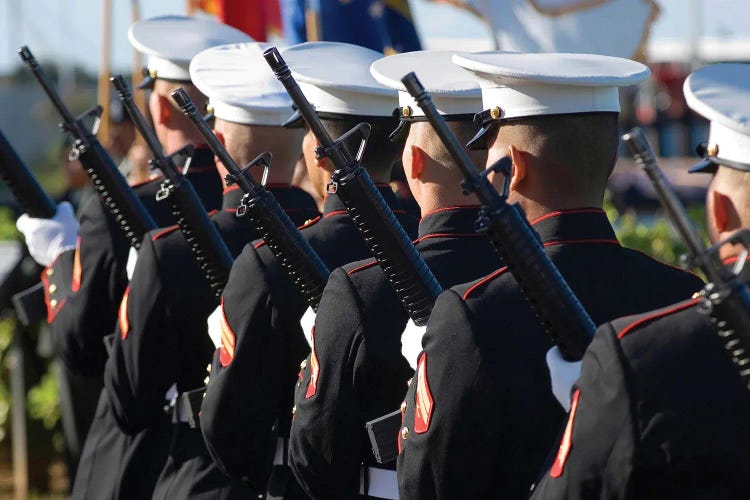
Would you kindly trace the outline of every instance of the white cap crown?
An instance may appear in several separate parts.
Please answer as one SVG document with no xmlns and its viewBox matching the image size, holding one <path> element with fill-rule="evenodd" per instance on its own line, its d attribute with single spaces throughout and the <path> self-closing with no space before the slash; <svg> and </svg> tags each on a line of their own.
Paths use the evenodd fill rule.
<svg viewBox="0 0 750 500">
<path fill-rule="evenodd" d="M 194 57 L 190 64 L 190 76 L 195 86 L 209 98 L 216 117 L 227 121 L 250 125 L 280 126 L 292 113 L 292 101 L 264 59 L 262 54 L 271 45 L 264 43 L 251 42 L 240 44 L 223 45 L 204 50 Z"/>
<path fill-rule="evenodd" d="M 481 90 L 478 82 L 472 73 L 456 65 L 451 61 L 456 51 L 434 50 L 402 53 L 381 58 L 371 65 L 370 72 L 377 81 L 390 88 L 398 90 L 399 102 L 403 117 L 424 116 L 424 113 L 404 87 L 400 78 L 413 71 L 429 93 L 433 102 L 440 113 L 444 115 L 457 115 L 479 113 L 482 109 Z"/>
<path fill-rule="evenodd" d="M 709 155 L 739 163 L 750 164 L 750 65 L 738 63 L 726 63 L 707 66 L 692 73 L 684 83 L 683 89 L 688 106 L 697 113 L 710 120 Z"/>
<path fill-rule="evenodd" d="M 381 84 L 373 78 L 369 71 L 370 65 L 376 60 L 382 57 L 382 54 L 366 48 L 350 44 L 333 42 L 307 42 L 284 49 L 281 54 L 306 97 L 318 112 L 348 115 L 371 116 L 390 116 L 397 105 L 397 95 L 395 91 Z"/>
<path fill-rule="evenodd" d="M 128 39 L 134 48 L 147 56 L 147 67 L 152 78 L 180 81 L 190 81 L 190 76 L 188 66 L 192 58 L 201 51 L 214 46 L 232 43 L 253 42 L 250 36 L 232 27 L 212 20 L 178 16 L 161 16 L 132 23 L 128 31 Z"/>
<path fill-rule="evenodd" d="M 595 112 L 620 112 L 618 88 L 636 84 L 646 79 L 651 72 L 645 65 L 628 59 L 590 54 L 482 52 L 474 54 L 460 54 L 453 57 L 454 63 L 475 73 L 482 88 L 483 108 L 488 109 L 499 107 L 503 119 L 535 116 Z"/>
</svg>

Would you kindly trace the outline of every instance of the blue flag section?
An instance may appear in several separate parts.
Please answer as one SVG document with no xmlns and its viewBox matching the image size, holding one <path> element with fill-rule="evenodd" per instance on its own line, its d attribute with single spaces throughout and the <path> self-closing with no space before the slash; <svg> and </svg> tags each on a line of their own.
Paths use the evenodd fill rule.
<svg viewBox="0 0 750 500">
<path fill-rule="evenodd" d="M 309 40 L 317 40 L 343 42 L 359 45 L 387 54 L 395 52 L 407 52 L 421 49 L 421 45 L 413 23 L 409 6 L 407 0 L 281 0 L 281 7 L 285 38 L 290 45 Z"/>
</svg>

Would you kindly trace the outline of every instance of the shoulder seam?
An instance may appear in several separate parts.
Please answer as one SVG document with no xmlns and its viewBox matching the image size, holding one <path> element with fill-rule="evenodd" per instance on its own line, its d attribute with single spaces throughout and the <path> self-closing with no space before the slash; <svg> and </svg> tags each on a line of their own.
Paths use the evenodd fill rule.
<svg viewBox="0 0 750 500">
<path fill-rule="evenodd" d="M 366 263 L 356 267 L 347 271 L 346 270 L 346 274 L 350 276 L 360 271 L 373 267 L 379 263 L 376 259 L 372 259 L 372 260 Z"/>
<path fill-rule="evenodd" d="M 603 244 L 620 246 L 620 241 L 608 239 L 581 239 L 579 240 L 560 240 L 548 241 L 543 244 L 544 248 L 555 246 L 575 244 Z M 474 292 L 478 288 L 484 285 L 503 274 L 508 270 L 507 265 L 482 278 L 479 282 L 478 282 L 471 286 L 462 296 L 463 300 L 467 300 L 470 294 Z"/>
<path fill-rule="evenodd" d="M 632 322 L 617 333 L 617 338 L 621 339 L 637 327 L 647 323 L 670 315 L 691 308 L 701 300 L 701 298 L 695 298 L 679 304 L 673 305 L 659 311 L 651 313 Z"/>
<path fill-rule="evenodd" d="M 152 241 L 156 241 L 160 238 L 164 236 L 173 232 L 179 228 L 179 226 L 175 224 L 176 225 L 169 226 L 162 229 L 158 230 L 152 235 L 151 239 Z"/>
</svg>

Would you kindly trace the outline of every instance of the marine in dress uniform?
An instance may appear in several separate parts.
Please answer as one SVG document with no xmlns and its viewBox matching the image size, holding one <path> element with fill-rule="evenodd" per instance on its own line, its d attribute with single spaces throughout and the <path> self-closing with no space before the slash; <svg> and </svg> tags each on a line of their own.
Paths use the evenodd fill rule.
<svg viewBox="0 0 750 500">
<path fill-rule="evenodd" d="M 651 312 L 619 319 L 600 327 L 580 366 L 558 360 L 549 362 L 554 385 L 558 372 L 572 369 L 581 376 L 572 388 L 568 383 L 564 402 L 573 404 L 553 463 L 534 492 L 533 499 L 586 499 L 711 498 L 734 499 L 747 498 L 750 485 L 750 395 L 727 356 L 708 315 L 699 312 L 700 296 Z M 711 121 L 708 157 L 695 170 L 715 174 L 706 196 L 708 225 L 712 242 L 718 242 L 736 230 L 750 225 L 749 179 L 750 173 L 750 84 L 750 67 L 743 64 L 721 64 L 701 68 L 687 78 L 684 89 L 688 106 Z M 737 249 L 726 246 L 720 252 L 727 265 L 735 265 L 738 255 Z M 750 282 L 750 269 L 746 264 L 739 276 L 746 283 Z"/>
<path fill-rule="evenodd" d="M 269 248 L 261 241 L 245 248 L 235 263 L 224 291 L 219 317 L 222 330 L 222 347 L 202 404 L 200 424 L 211 454 L 227 473 L 261 489 L 267 485 L 272 464 L 277 465 L 269 485 L 269 496 L 292 498 L 302 494 L 284 462 L 287 454 L 286 445 L 292 411 L 293 393 L 300 363 L 310 351 L 300 327 L 300 319 L 307 306 L 298 291 L 286 276 Z M 369 73 L 370 64 L 383 55 L 365 48 L 342 43 L 312 42 L 287 48 L 283 55 L 303 91 L 314 107 L 331 135 L 337 137 L 363 120 L 373 126 L 363 163 L 390 207 L 399 212 L 395 196 L 387 185 L 393 164 L 397 159 L 402 146 L 389 142 L 388 136 L 398 121 L 391 115 L 398 102 L 396 92 L 378 83 Z M 301 233 L 330 269 L 367 257 L 369 251 L 338 195 L 328 192 L 325 197 L 322 216 L 301 227 Z M 314 149 L 319 144 L 308 131 L 302 145 L 309 176 L 317 190 L 323 195 L 334 167 L 329 161 L 315 159 Z M 409 235 L 415 234 L 416 220 L 401 215 L 401 221 Z M 300 122 L 296 115 L 290 123 Z"/>
<path fill-rule="evenodd" d="M 666 305 L 689 296 L 703 284 L 695 275 L 664 265 L 638 252 L 621 247 L 601 207 L 606 183 L 616 158 L 617 142 L 618 87 L 637 83 L 647 77 L 648 69 L 639 63 L 614 57 L 574 54 L 520 54 L 495 52 L 454 56 L 454 62 L 476 74 L 482 87 L 485 126 L 481 138 L 489 141 L 488 165 L 509 154 L 513 162 L 510 201 L 520 203 L 553 261 L 596 323 Z M 422 341 L 423 350 L 405 400 L 402 430 L 399 435 L 398 481 L 402 499 L 453 498 L 525 498 L 564 419 L 564 413 L 553 396 L 544 359 L 551 342 L 507 268 L 502 267 L 481 279 L 446 290 L 437 300 Z"/>
<path fill-rule="evenodd" d="M 398 409 L 413 371 L 401 353 L 401 336 L 409 317 L 374 258 L 345 265 L 333 272 L 324 291 L 315 321 L 312 354 L 303 362 L 295 393 L 295 408 L 290 437 L 290 463 L 296 477 L 312 497 L 320 499 L 351 498 L 360 493 L 379 498 L 398 498 L 395 463 L 379 465 L 375 461 L 365 428 L 366 422 Z M 481 93 L 476 78 L 451 62 L 452 51 L 418 51 L 382 58 L 371 65 L 371 73 L 381 83 L 399 91 L 399 107 L 395 110 L 401 121 L 393 139 L 406 140 L 403 161 L 406 177 L 422 210 L 416 247 L 444 288 L 484 276 L 498 266 L 499 258 L 488 240 L 473 229 L 480 212 L 477 199 L 462 194 L 460 186 L 462 176 L 419 108 L 400 83 L 400 77 L 413 69 L 428 86 L 434 101 L 454 131 L 467 142 L 476 132 L 472 117 L 481 110 Z M 486 152 L 473 152 L 474 162 L 485 164 Z"/>
<path fill-rule="evenodd" d="M 221 208 L 221 181 L 215 167 L 212 153 L 205 147 L 200 147 L 202 140 L 193 127 L 169 98 L 169 89 L 183 86 L 201 105 L 205 98 L 191 85 L 188 65 L 190 58 L 198 52 L 216 44 L 249 39 L 246 35 L 230 27 L 214 22 L 174 16 L 139 21 L 131 26 L 128 35 L 131 44 L 147 56 L 148 77 L 143 85 L 152 87 L 149 103 L 155 131 L 165 151 L 170 153 L 190 143 L 198 145 L 187 174 L 207 209 L 212 210 Z M 144 432 L 137 435 L 126 435 L 118 428 L 110 409 L 106 391 L 102 391 L 92 426 L 85 443 L 81 461 L 73 486 L 72 498 L 142 498 L 149 495 L 165 458 L 166 438 L 158 439 L 159 433 Z M 122 279 L 119 298 L 113 298 L 111 316 L 104 332 L 97 332 L 97 345 L 101 345 L 100 335 L 113 333 L 117 318 L 117 310 L 126 287 L 125 274 L 127 247 L 123 241 L 118 279 Z M 153 201 L 162 181 L 158 179 L 143 185 L 149 188 L 148 198 Z M 158 203 L 159 210 L 169 212 L 168 203 Z M 88 272 L 87 264 L 82 261 L 83 283 Z M 165 429 L 169 428 L 169 419 L 165 416 L 160 425 Z M 174 221 L 171 215 L 167 222 L 159 221 L 165 225 Z M 80 324 L 83 331 L 88 331 L 89 325 Z M 100 367 L 102 372 L 106 360 L 102 359 Z"/>
<path fill-rule="evenodd" d="M 173 227 L 154 232 L 144 240 L 130 285 L 122 300 L 115 344 L 105 369 L 105 383 L 116 420 L 124 432 L 132 435 L 159 424 L 164 417 L 164 407 L 174 396 L 165 396 L 173 385 L 175 395 L 202 387 L 215 346 L 207 334 L 206 320 L 217 304 L 217 300 L 194 258 L 182 232 Z M 313 199 L 301 190 L 289 186 L 301 147 L 302 131 L 280 128 L 293 112 L 291 100 L 261 56 L 266 44 L 247 43 L 220 46 L 199 53 L 190 64 L 190 76 L 195 86 L 209 97 L 216 120 L 216 130 L 235 160 L 242 166 L 267 149 L 274 156 L 274 164 L 269 173 L 270 190 L 299 223 L 318 214 Z M 257 493 L 238 481 L 232 481 L 218 470 L 209 456 L 198 428 L 189 426 L 189 417 L 182 406 L 173 401 L 172 426 L 165 434 L 171 437 L 168 458 L 154 489 L 152 498 L 247 498 Z M 244 246 L 258 236 L 250 219 L 237 217 L 236 209 L 244 193 L 234 185 L 225 189 L 223 208 L 211 216 L 233 256 L 238 255 Z M 227 174 L 224 168 L 218 164 L 222 178 Z"/>
</svg>

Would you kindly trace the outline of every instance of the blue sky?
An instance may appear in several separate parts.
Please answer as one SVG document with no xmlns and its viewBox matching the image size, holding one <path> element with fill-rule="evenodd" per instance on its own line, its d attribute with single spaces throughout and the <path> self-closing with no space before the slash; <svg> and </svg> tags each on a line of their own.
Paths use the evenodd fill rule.
<svg viewBox="0 0 750 500">
<path fill-rule="evenodd" d="M 0 0 L 0 74 L 9 71 L 19 62 L 14 49 L 23 44 L 28 44 L 40 59 L 53 59 L 64 64 L 81 64 L 91 71 L 98 70 L 101 41 L 101 0 Z M 458 13 L 450 6 L 433 4 L 424 0 L 410 0 L 421 36 L 480 38 L 486 36 L 486 31 L 480 23 L 468 13 Z M 735 38 L 750 38 L 747 20 L 750 16 L 750 3 L 746 0 L 704 0 L 703 31 L 705 35 Z M 677 39 L 687 38 L 689 31 L 689 0 L 658 0 L 663 10 L 651 34 L 654 39 L 666 38 Z M 130 1 L 116 0 L 114 4 L 112 56 L 113 71 L 127 71 L 131 65 L 132 52 L 125 36 L 130 20 Z M 141 0 L 142 17 L 149 17 L 162 14 L 184 13 L 186 0 Z"/>
</svg>

